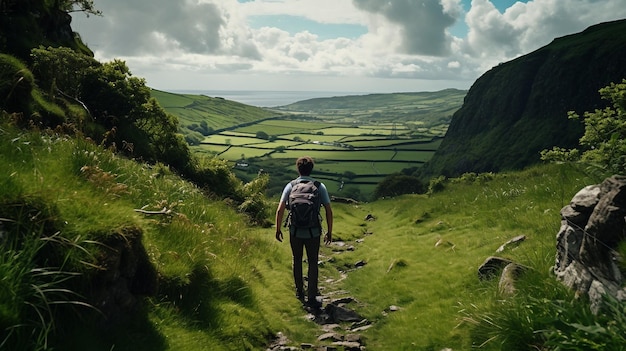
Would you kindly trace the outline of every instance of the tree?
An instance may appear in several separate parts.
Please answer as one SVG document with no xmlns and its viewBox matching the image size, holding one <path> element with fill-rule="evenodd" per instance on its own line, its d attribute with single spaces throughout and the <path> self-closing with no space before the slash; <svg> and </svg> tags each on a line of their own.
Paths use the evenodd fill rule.
<svg viewBox="0 0 626 351">
<path fill-rule="evenodd" d="M 620 83 L 613 83 L 599 90 L 601 97 L 606 100 L 610 101 L 610 106 L 590 112 L 584 112 L 583 117 L 585 128 L 584 134 L 580 139 L 580 144 L 584 149 L 581 155 L 578 149 L 566 150 L 556 147 L 551 150 L 545 150 L 540 153 L 543 160 L 554 161 L 570 161 L 581 160 L 599 165 L 611 173 L 625 174 L 626 170 L 626 78 Z M 579 115 L 574 112 L 569 112 L 569 119 L 580 119 Z"/>
<path fill-rule="evenodd" d="M 357 177 L 357 174 L 351 171 L 347 171 L 343 173 L 343 177 L 344 177 L 351 180 Z"/>
<path fill-rule="evenodd" d="M 256 132 L 256 138 L 267 140 L 269 139 L 269 135 L 265 132 L 263 131 L 260 131 Z"/>
<path fill-rule="evenodd" d="M 31 50 L 32 66 L 32 71 L 37 77 L 39 86 L 53 98 L 59 92 L 70 96 L 77 99 L 81 97 L 82 84 L 88 69 L 99 67 L 101 64 L 92 57 L 75 51 L 66 47 L 60 47 L 56 48 L 50 47 L 41 47 Z"/>
<path fill-rule="evenodd" d="M 88 17 L 90 14 L 99 16 L 103 14 L 101 11 L 96 9 L 94 5 L 94 0 L 56 0 L 56 7 L 61 10 L 68 13 L 73 12 L 85 12 Z"/>
</svg>

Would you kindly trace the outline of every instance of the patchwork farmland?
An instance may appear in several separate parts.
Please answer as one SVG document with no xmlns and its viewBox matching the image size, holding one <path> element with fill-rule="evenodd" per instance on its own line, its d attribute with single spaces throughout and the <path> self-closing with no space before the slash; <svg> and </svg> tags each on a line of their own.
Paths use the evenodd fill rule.
<svg viewBox="0 0 626 351">
<path fill-rule="evenodd" d="M 417 169 L 430 159 L 441 143 L 452 115 L 461 105 L 465 91 L 450 89 L 433 93 L 410 93 L 380 94 L 313 99 L 273 109 L 263 109 L 263 115 L 256 119 L 222 118 L 217 124 L 214 120 L 204 122 L 212 127 L 192 149 L 198 153 L 222 158 L 232 164 L 236 174 L 244 180 L 250 180 L 260 172 L 267 172 L 271 178 L 269 195 L 277 194 L 288 181 L 295 176 L 294 161 L 303 154 L 313 157 L 317 163 L 313 174 L 325 183 L 332 195 L 365 199 L 370 197 L 378 183 L 388 175 L 410 169 Z M 176 106 L 176 113 L 186 112 L 186 118 L 182 118 L 183 130 L 202 122 L 188 117 L 198 115 L 199 103 L 195 101 L 187 106 Z M 165 101 L 176 101 L 169 97 Z M 210 102 L 212 98 L 202 97 Z M 225 104 L 220 99 L 217 104 Z M 243 111 L 240 106 L 235 111 Z"/>
</svg>

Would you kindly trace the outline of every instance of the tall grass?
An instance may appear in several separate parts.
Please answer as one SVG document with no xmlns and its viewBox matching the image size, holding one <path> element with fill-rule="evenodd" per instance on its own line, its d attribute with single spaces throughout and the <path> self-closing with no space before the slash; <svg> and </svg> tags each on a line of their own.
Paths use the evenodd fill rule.
<svg viewBox="0 0 626 351">
<path fill-rule="evenodd" d="M 12 218 L 0 218 L 0 277 L 0 328 L 3 332 L 0 341 L 0 349 L 25 350 L 49 350 L 49 339 L 56 330 L 59 317 L 71 318 L 71 314 L 77 309 L 93 309 L 78 292 L 75 288 L 81 285 L 75 281 L 81 276 L 77 271 L 72 256 L 83 257 L 86 252 L 79 239 L 71 241 L 60 236 L 58 232 L 51 234 L 46 232 L 49 219 L 35 207 L 4 203 L 0 205 L 3 215 L 13 212 L 14 216 L 6 216 Z"/>
<path fill-rule="evenodd" d="M 34 247 L 25 251 L 3 247 L 0 316 L 4 346 L 27 350 L 54 347 L 66 350 L 155 349 L 198 350 L 202 349 L 223 350 L 253 349 L 267 343 L 282 321 L 264 315 L 272 310 L 257 299 L 260 292 L 290 291 L 287 285 L 274 286 L 273 281 L 287 281 L 288 269 L 273 272 L 270 267 L 288 262 L 284 251 L 277 251 L 269 237 L 249 234 L 260 230 L 249 227 L 248 217 L 239 212 L 228 202 L 210 197 L 203 190 L 183 180 L 163 165 L 149 165 L 122 158 L 86 140 L 69 138 L 51 133 L 27 133 L 3 125 L 0 131 L 0 175 L 0 214 L 3 238 L 15 235 L 17 224 L 45 218 L 23 241 Z M 127 233 L 140 234 L 150 264 L 156 269 L 160 285 L 157 294 L 140 299 L 139 310 L 112 324 L 103 323 L 102 314 L 88 307 L 92 279 L 103 267 L 98 266 L 106 247 L 102 243 L 112 240 L 136 240 Z M 41 299 L 24 307 L 25 289 Z M 58 311 L 66 304 L 71 304 L 79 318 Z M 12 204 L 33 209 L 19 215 L 10 209 Z M 55 263 L 43 261 L 38 257 L 54 257 Z M 159 214 L 142 214 L 139 210 L 163 212 Z M 243 188 L 242 193 L 252 196 L 254 190 Z M 297 303 L 288 308 L 297 309 Z M 260 204 L 245 203 L 252 207 Z"/>
</svg>

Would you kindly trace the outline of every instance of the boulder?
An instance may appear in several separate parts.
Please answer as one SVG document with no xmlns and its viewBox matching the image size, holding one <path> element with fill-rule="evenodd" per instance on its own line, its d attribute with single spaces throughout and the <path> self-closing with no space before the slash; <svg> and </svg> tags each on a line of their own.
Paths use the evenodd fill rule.
<svg viewBox="0 0 626 351">
<path fill-rule="evenodd" d="M 514 262 L 504 258 L 492 256 L 486 259 L 481 265 L 478 270 L 478 276 L 480 280 L 488 280 L 493 278 L 497 276 L 502 269 L 506 266 Z"/>
<path fill-rule="evenodd" d="M 515 247 L 519 245 L 522 242 L 526 240 L 526 236 L 524 235 L 519 235 L 509 240 L 505 243 L 500 246 L 496 251 L 496 253 L 500 253 L 504 252 L 507 248 L 511 247 Z"/>
<path fill-rule="evenodd" d="M 516 292 L 515 283 L 521 274 L 529 268 L 516 263 L 510 263 L 506 265 L 502 271 L 498 285 L 500 293 L 504 295 L 512 295 Z"/>
<path fill-rule="evenodd" d="M 590 298 L 592 312 L 597 313 L 601 307 L 603 295 L 608 294 L 620 300 L 626 299 L 626 290 L 622 288 L 623 278 L 617 263 L 621 259 L 618 255 L 618 246 L 626 237 L 626 176 L 613 176 L 598 185 L 587 186 L 578 192 L 573 198 L 570 203 L 561 210 L 561 227 L 557 235 L 557 249 L 555 263 L 553 270 L 558 280 L 578 293 L 586 295 Z"/>
</svg>

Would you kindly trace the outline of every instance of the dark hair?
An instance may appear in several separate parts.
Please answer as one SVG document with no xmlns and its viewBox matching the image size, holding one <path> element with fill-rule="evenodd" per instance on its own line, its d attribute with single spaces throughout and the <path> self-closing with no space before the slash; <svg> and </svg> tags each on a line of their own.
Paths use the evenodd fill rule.
<svg viewBox="0 0 626 351">
<path fill-rule="evenodd" d="M 314 166 L 314 162 L 312 158 L 308 156 L 305 156 L 298 158 L 296 162 L 296 166 L 299 174 L 303 176 L 309 176 L 311 173 Z"/>
</svg>

